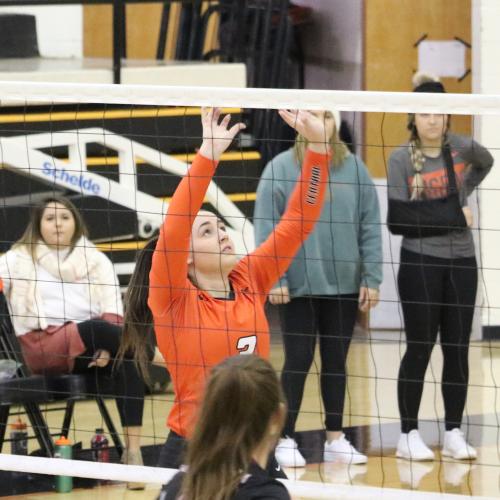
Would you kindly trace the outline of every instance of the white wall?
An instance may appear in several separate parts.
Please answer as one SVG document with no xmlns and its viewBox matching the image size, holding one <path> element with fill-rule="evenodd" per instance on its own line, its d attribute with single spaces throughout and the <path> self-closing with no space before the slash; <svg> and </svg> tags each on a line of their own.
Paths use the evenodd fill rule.
<svg viewBox="0 0 500 500">
<path fill-rule="evenodd" d="M 500 108 L 496 116 L 475 117 L 474 126 L 476 139 L 490 149 L 495 159 L 495 164 L 490 174 L 482 184 L 478 194 L 480 215 L 479 224 L 480 230 L 480 253 L 483 281 L 483 310 L 482 319 L 483 326 L 500 326 L 500 203 L 499 199 L 500 181 Z M 500 44 L 500 31 L 497 26 L 500 18 L 500 2 L 496 0 L 473 0 L 473 92 L 478 93 L 500 94 L 500 66 L 499 62 Z"/>
<path fill-rule="evenodd" d="M 362 80 L 363 0 L 295 0 L 294 3 L 313 8 L 313 21 L 311 25 L 303 27 L 301 33 L 307 62 L 306 67 L 306 88 L 346 90 L 361 90 Z"/>
<path fill-rule="evenodd" d="M 81 5 L 70 5 L 66 6 L 0 7 L 0 14 L 5 13 L 10 13 L 31 14 L 36 16 L 38 38 L 38 42 L 40 53 L 43 57 L 60 57 L 69 58 L 74 57 L 81 58 L 83 53 L 83 11 Z"/>
<path fill-rule="evenodd" d="M 305 87 L 309 89 L 352 90 L 362 90 L 363 78 L 363 6 L 364 0 L 294 0 L 295 4 L 311 7 L 313 11 L 313 24 L 301 27 L 301 37 L 307 62 L 305 69 Z M 354 129 L 355 139 L 359 143 L 362 137 L 362 121 L 359 116 L 354 119 L 353 114 L 343 112 L 343 116 Z"/>
</svg>

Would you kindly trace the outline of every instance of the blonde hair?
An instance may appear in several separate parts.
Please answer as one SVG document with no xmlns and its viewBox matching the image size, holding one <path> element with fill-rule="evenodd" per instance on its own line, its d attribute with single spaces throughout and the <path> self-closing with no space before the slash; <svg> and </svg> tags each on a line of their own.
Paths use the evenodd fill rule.
<svg viewBox="0 0 500 500">
<path fill-rule="evenodd" d="M 410 160 L 413 166 L 414 174 L 411 186 L 411 191 L 410 200 L 417 200 L 421 198 L 425 188 L 422 173 L 424 162 L 424 156 L 421 148 L 420 139 L 417 137 L 410 138 L 409 147 Z"/>
<path fill-rule="evenodd" d="M 332 164 L 334 168 L 340 166 L 351 153 L 345 143 L 339 137 L 339 125 L 335 119 L 335 126 L 334 131 L 328 142 L 332 152 Z M 299 134 L 296 138 L 294 145 L 294 151 L 297 161 L 301 164 L 304 158 L 307 147 L 309 142 L 306 138 Z"/>
</svg>

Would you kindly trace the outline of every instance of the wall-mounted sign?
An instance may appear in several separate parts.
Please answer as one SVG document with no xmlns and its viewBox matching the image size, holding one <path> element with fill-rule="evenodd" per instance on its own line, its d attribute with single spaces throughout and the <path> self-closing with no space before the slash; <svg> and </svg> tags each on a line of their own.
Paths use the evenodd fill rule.
<svg viewBox="0 0 500 500">
<path fill-rule="evenodd" d="M 435 41 L 427 40 L 422 40 L 418 45 L 418 70 L 438 77 L 451 77 L 462 78 L 466 73 L 466 51 L 467 47 L 462 41 L 456 40 Z"/>
</svg>

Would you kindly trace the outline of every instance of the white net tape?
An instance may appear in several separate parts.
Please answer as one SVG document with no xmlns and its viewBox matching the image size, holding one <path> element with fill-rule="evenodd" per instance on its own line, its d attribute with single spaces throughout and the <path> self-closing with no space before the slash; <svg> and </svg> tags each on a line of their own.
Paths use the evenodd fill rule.
<svg viewBox="0 0 500 500">
<path fill-rule="evenodd" d="M 410 112 L 463 114 L 468 115 L 498 115 L 500 111 L 500 95 L 444 94 L 393 92 L 347 91 L 234 88 L 192 87 L 140 85 L 85 84 L 59 83 L 0 82 L 0 98 L 3 103 L 11 101 L 26 103 L 42 102 L 63 103 L 99 103 L 114 104 L 195 106 L 243 107 L 257 109 L 336 109 L 340 111 L 385 112 L 404 113 Z"/>
<path fill-rule="evenodd" d="M 113 464 L 107 464 L 84 461 L 36 457 L 24 457 L 0 454 L 0 469 L 21 472 L 27 472 L 51 475 L 66 475 L 70 474 L 74 477 L 89 478 L 128 482 L 142 482 L 160 484 L 168 482 L 178 470 L 150 467 Z M 424 492 L 411 490 L 357 486 L 320 484 L 312 481 L 300 481 L 282 480 L 292 496 L 306 499 L 351 500 L 400 500 L 404 498 L 408 500 L 463 500 L 463 495 Z M 482 500 L 493 500 L 493 497 L 476 497 Z"/>
<path fill-rule="evenodd" d="M 112 105 L 119 104 L 138 106 L 211 106 L 253 109 L 331 109 L 352 112 L 407 113 L 416 112 L 484 116 L 500 115 L 500 95 L 431 94 L 419 93 L 308 90 L 254 89 L 198 87 L 175 87 L 144 85 L 108 85 L 60 83 L 0 82 L 0 106 L 13 105 L 83 103 Z M 83 461 L 20 456 L 0 454 L 0 469 L 54 475 L 70 475 L 77 477 L 162 484 L 168 481 L 176 471 L 169 469 L 98 463 Z M 284 481 L 292 495 L 302 498 L 321 499 L 379 499 L 388 500 L 405 498 L 410 499 L 460 499 L 461 495 L 347 485 L 335 485 L 309 481 Z M 144 146 L 136 145 L 135 154 L 147 159 L 148 153 Z M 4 139 L 4 155 L 7 159 L 8 139 Z M 50 146 L 58 145 L 51 136 Z M 167 159 L 159 162 L 166 166 Z M 113 146 L 108 139 L 107 146 Z M 219 195 L 212 198 L 219 200 Z"/>
</svg>

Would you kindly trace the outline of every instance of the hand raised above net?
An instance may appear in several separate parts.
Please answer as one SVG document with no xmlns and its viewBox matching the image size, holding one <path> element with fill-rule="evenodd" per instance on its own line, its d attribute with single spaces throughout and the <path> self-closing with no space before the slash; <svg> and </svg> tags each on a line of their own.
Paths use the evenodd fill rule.
<svg viewBox="0 0 500 500">
<path fill-rule="evenodd" d="M 230 145 L 234 138 L 242 129 L 246 128 L 245 124 L 239 122 L 228 128 L 229 123 L 231 116 L 230 114 L 226 115 L 219 123 L 221 112 L 220 108 L 207 108 L 203 107 L 201 111 L 201 119 L 203 131 L 203 141 L 199 151 L 204 157 L 217 161 Z"/>
<path fill-rule="evenodd" d="M 279 114 L 287 124 L 293 128 L 300 134 L 309 141 L 308 147 L 314 151 L 323 154 L 329 150 L 329 142 L 333 132 L 334 123 L 333 120 L 326 120 L 306 110 L 279 110 Z"/>
</svg>

